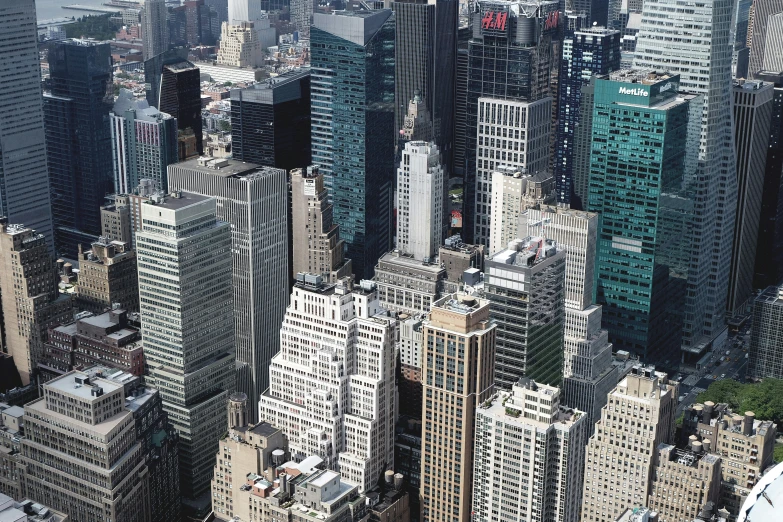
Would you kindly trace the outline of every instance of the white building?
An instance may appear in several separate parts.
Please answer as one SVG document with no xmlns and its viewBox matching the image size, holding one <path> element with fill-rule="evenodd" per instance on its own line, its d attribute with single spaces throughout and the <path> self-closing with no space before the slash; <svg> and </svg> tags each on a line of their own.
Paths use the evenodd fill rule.
<svg viewBox="0 0 783 522">
<path fill-rule="evenodd" d="M 589 431 L 585 413 L 560 406 L 560 390 L 556 387 L 540 385 L 529 379 L 522 379 L 512 389 L 511 393 L 503 392 L 483 404 L 477 409 L 476 417 L 473 500 L 474 522 L 550 521 L 577 522 L 579 516 L 585 445 Z"/>
<path fill-rule="evenodd" d="M 348 280 L 326 286 L 319 275 L 302 274 L 295 286 L 280 333 L 281 348 L 270 364 L 270 388 L 259 401 L 259 418 L 281 429 L 287 436 L 291 457 L 298 461 L 312 455 L 322 458 L 326 468 L 340 472 L 345 479 L 358 485 L 362 491 L 371 489 L 394 458 L 394 424 L 396 419 L 395 342 L 395 320 L 379 307 L 374 283 L 367 281 L 352 289 Z"/>
<path fill-rule="evenodd" d="M 261 43 L 255 30 L 254 22 L 241 22 L 235 25 L 223 21 L 219 49 L 217 57 L 217 64 L 230 66 L 255 68 L 263 65 L 263 56 Z"/>
<path fill-rule="evenodd" d="M 412 255 L 415 260 L 422 261 L 434 258 L 442 241 L 444 174 L 439 158 L 439 150 L 435 144 L 422 141 L 412 141 L 405 144 L 398 172 L 397 185 L 397 247 L 401 252 Z"/>
<path fill-rule="evenodd" d="M 228 22 L 232 24 L 256 20 L 262 16 L 264 12 L 261 4 L 261 0 L 228 0 Z"/>
<path fill-rule="evenodd" d="M 519 101 L 480 97 L 478 101 L 478 108 L 476 154 L 476 196 L 475 203 L 475 242 L 490 247 L 490 220 L 492 204 L 492 174 L 501 164 L 534 174 L 547 169 L 549 157 L 552 110 L 552 99 L 548 97 L 532 102 Z"/>
</svg>

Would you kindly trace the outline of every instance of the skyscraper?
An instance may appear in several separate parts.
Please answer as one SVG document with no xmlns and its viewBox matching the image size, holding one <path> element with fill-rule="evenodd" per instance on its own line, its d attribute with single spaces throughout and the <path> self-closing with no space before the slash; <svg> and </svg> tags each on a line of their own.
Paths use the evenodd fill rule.
<svg viewBox="0 0 783 522">
<path fill-rule="evenodd" d="M 342 278 L 351 275 L 351 260 L 344 257 L 344 242 L 340 237 L 339 225 L 333 221 L 333 206 L 329 201 L 323 178 L 317 166 L 310 166 L 305 169 L 295 169 L 291 171 L 292 228 L 293 256 L 292 263 L 292 280 L 299 273 L 307 273 L 321 275 L 326 282 L 335 283 Z"/>
<path fill-rule="evenodd" d="M 155 57 L 169 50 L 169 30 L 167 22 L 167 9 L 165 0 L 145 0 L 142 15 L 143 57 L 145 61 Z"/>
<path fill-rule="evenodd" d="M 50 249 L 54 246 L 54 234 L 51 213 L 44 120 L 41 97 L 41 80 L 36 27 L 36 13 L 34 0 L 7 0 L 0 5 L 0 81 L 8 87 L 0 91 L 0 216 L 4 216 L 14 223 L 24 223 L 44 236 Z"/>
<path fill-rule="evenodd" d="M 422 141 L 412 141 L 405 144 L 397 174 L 397 249 L 412 256 L 415 260 L 426 261 L 436 257 L 438 248 L 442 242 L 443 196 L 445 182 L 444 178 L 445 174 L 440 159 L 440 150 L 435 144 Z"/>
<path fill-rule="evenodd" d="M 585 522 L 603 522 L 617 519 L 626 509 L 645 505 L 651 488 L 654 459 L 659 444 L 671 442 L 674 435 L 677 398 L 677 386 L 667 381 L 666 374 L 654 371 L 652 367 L 636 366 L 611 392 L 596 427 L 596 431 L 590 438 L 586 449 L 581 520 Z M 615 468 L 613 476 L 609 471 L 610 466 Z"/>
<path fill-rule="evenodd" d="M 592 76 L 598 74 L 607 74 L 620 68 L 620 50 L 621 32 L 614 30 L 610 30 L 603 27 L 588 27 L 565 35 L 562 46 L 562 56 L 558 78 L 559 87 L 557 108 L 558 112 L 556 138 L 557 145 L 553 169 L 557 185 L 557 202 L 571 204 L 573 194 L 575 131 L 581 123 L 581 114 L 582 86 L 588 83 Z M 577 202 L 577 208 L 582 208 L 581 202 Z"/>
<path fill-rule="evenodd" d="M 473 34 L 468 46 L 468 78 L 465 129 L 465 158 L 463 235 L 468 242 L 488 237 L 489 211 L 483 209 L 491 201 L 483 201 L 490 196 L 484 187 L 489 184 L 490 158 L 477 159 L 477 152 L 482 146 L 478 137 L 485 122 L 480 121 L 479 98 L 483 97 L 512 102 L 534 102 L 550 95 L 551 65 L 557 61 L 554 51 L 554 41 L 559 29 L 559 4 L 553 1 L 503 0 L 478 1 L 475 11 L 471 13 Z M 549 135 L 548 131 L 546 135 L 547 150 L 543 165 L 548 165 Z M 508 140 L 508 124 L 501 119 L 495 123 L 505 126 Z M 517 118 L 517 126 L 523 131 L 521 118 Z M 496 139 L 503 140 L 502 132 Z M 481 214 L 477 211 L 481 204 Z"/>
<path fill-rule="evenodd" d="M 279 350 L 279 332 L 288 301 L 289 266 L 288 261 L 288 186 L 284 170 L 244 163 L 234 160 L 201 158 L 169 166 L 169 180 L 172 190 L 183 190 L 191 193 L 214 197 L 218 203 L 216 217 L 231 224 L 233 274 L 231 287 L 233 291 L 233 308 L 237 369 L 236 390 L 246 394 L 252 404 L 256 404 L 262 392 L 269 387 L 268 370 L 271 359 Z M 255 407 L 249 416 L 252 423 L 256 421 Z"/>
<path fill-rule="evenodd" d="M 319 275 L 299 274 L 280 333 L 281 349 L 269 365 L 270 385 L 259 402 L 259 418 L 281 429 L 287 438 L 292 459 L 299 462 L 312 455 L 322 459 L 325 467 L 339 472 L 362 491 L 370 490 L 393 460 L 397 389 L 395 379 L 395 320 L 379 307 L 375 285 L 369 280 L 351 289 L 350 279 L 326 285 Z M 314 345 L 310 335 L 317 327 L 322 341 Z M 307 345 L 310 356 L 302 359 L 301 350 Z"/>
<path fill-rule="evenodd" d="M 770 26 L 770 17 L 783 12 L 783 0 L 754 0 L 753 5 L 753 17 L 747 32 L 750 51 L 749 66 L 748 73 L 751 78 L 756 78 L 758 73 L 764 70 L 771 71 L 776 70 L 765 67 L 764 62 L 767 54 L 782 53 L 782 51 L 773 47 L 767 50 L 768 34 L 779 31 L 781 27 L 776 27 Z"/>
<path fill-rule="evenodd" d="M 597 304 L 603 305 L 603 323 L 615 348 L 637 352 L 641 357 L 661 361 L 676 361 L 683 332 L 682 321 L 690 251 L 686 246 L 691 224 L 693 203 L 685 191 L 693 172 L 688 168 L 694 163 L 698 141 L 694 132 L 698 127 L 699 97 L 680 93 L 678 76 L 638 70 L 622 70 L 595 82 L 588 205 L 588 210 L 599 214 L 597 278 Z"/>
<path fill-rule="evenodd" d="M 231 89 L 231 151 L 234 159 L 256 164 L 288 170 L 307 167 L 311 164 L 310 79 L 310 71 L 291 71 L 243 89 Z"/>
<path fill-rule="evenodd" d="M 764 59 L 762 63 L 762 71 L 778 71 L 783 70 L 783 11 L 770 16 L 767 20 L 767 31 L 764 49 Z"/>
<path fill-rule="evenodd" d="M 236 22 L 249 21 L 253 21 L 262 15 L 262 0 L 228 0 L 228 21 L 231 25 Z"/>
<path fill-rule="evenodd" d="M 117 194 L 130 194 L 139 184 L 142 179 L 152 179 L 164 190 L 168 188 L 167 175 L 167 166 L 178 161 L 177 136 L 177 120 L 171 116 L 149 106 L 146 100 L 135 99 L 131 91 L 122 88 L 110 115 L 112 139 L 112 153 L 114 168 L 114 189 Z"/>
<path fill-rule="evenodd" d="M 391 248 L 395 133 L 394 126 L 394 56 L 395 50 L 394 17 L 389 9 L 370 11 L 346 11 L 328 15 L 316 13 L 311 31 L 312 121 L 312 161 L 321 167 L 334 204 L 334 218 L 341 228 L 341 234 L 347 245 L 347 257 L 352 260 L 354 273 L 357 279 L 371 279 L 377 259 Z"/>
<path fill-rule="evenodd" d="M 290 18 L 295 30 L 299 32 L 300 38 L 309 38 L 314 9 L 313 0 L 290 0 Z"/>
<path fill-rule="evenodd" d="M 402 129 L 409 102 L 418 90 L 432 119 L 432 135 L 420 138 L 426 141 L 433 141 L 439 149 L 447 177 L 453 173 L 454 106 L 458 12 L 459 0 L 407 1 L 393 1 L 396 33 L 395 70 L 395 130 Z"/>
<path fill-rule="evenodd" d="M 737 161 L 736 165 L 738 194 L 731 260 L 731 267 L 727 301 L 727 314 L 744 314 L 746 305 L 752 294 L 755 263 L 764 184 L 764 174 L 769 142 L 772 113 L 774 85 L 756 80 L 740 80 L 733 85 L 734 132 Z"/>
<path fill-rule="evenodd" d="M 749 379 L 759 380 L 769 377 L 783 379 L 783 360 L 781 360 L 781 347 L 783 343 L 783 287 L 770 286 L 757 297 L 753 305 L 752 325 L 747 375 Z"/>
<path fill-rule="evenodd" d="M 254 69 L 263 65 L 264 57 L 261 42 L 255 29 L 253 22 L 238 22 L 234 25 L 224 21 L 222 25 L 220 44 L 216 62 L 219 65 L 224 65 L 234 67 Z"/>
<path fill-rule="evenodd" d="M 589 434 L 588 418 L 583 412 L 563 406 L 560 390 L 556 387 L 541 385 L 525 377 L 513 385 L 511 392 L 502 392 L 480 406 L 476 411 L 475 450 L 474 461 L 473 522 L 488 522 L 499 519 L 498 514 L 503 512 L 503 519 L 510 522 L 555 520 L 565 522 L 577 522 L 579 518 L 585 447 Z"/>
<path fill-rule="evenodd" d="M 730 245 L 734 224 L 737 195 L 737 179 L 732 126 L 731 103 L 732 15 L 734 0 L 709 0 L 686 10 L 679 9 L 677 0 L 661 0 L 656 2 L 646 2 L 643 7 L 641 28 L 638 34 L 634 66 L 664 71 L 680 75 L 680 91 L 702 95 L 703 108 L 698 166 L 689 181 L 689 192 L 694 194 L 694 220 L 698 225 L 687 240 L 690 252 L 689 278 L 686 287 L 686 306 L 684 312 L 683 359 L 695 360 L 713 346 L 719 349 L 726 331 L 725 318 L 726 300 L 730 266 Z M 691 38 L 683 39 L 681 35 L 691 32 L 696 27 L 702 28 Z"/>
<path fill-rule="evenodd" d="M 180 486 L 184 499 L 194 499 L 209 490 L 213 459 L 220 437 L 226 430 L 225 408 L 228 394 L 236 388 L 231 266 L 231 233 L 229 224 L 216 219 L 216 199 L 177 191 L 166 197 L 155 195 L 141 205 L 142 230 L 136 234 L 144 354 L 149 368 L 149 378 L 160 391 L 163 405 L 180 437 Z"/>
<path fill-rule="evenodd" d="M 114 192 L 112 170 L 112 140 L 109 119 L 113 101 L 110 45 L 83 40 L 71 40 L 56 43 L 49 54 L 51 96 L 44 95 L 44 109 L 46 117 L 47 152 L 50 158 L 50 176 L 56 248 L 58 253 L 75 256 L 77 243 L 92 243 L 101 232 L 100 208 L 106 195 Z"/>
<path fill-rule="evenodd" d="M 495 353 L 496 327 L 490 318 L 488 301 L 463 294 L 449 294 L 433 304 L 429 317 L 422 325 L 422 380 L 424 395 L 422 435 L 421 476 L 421 522 L 447 520 L 469 522 L 472 518 L 471 507 L 473 502 L 475 421 L 477 408 L 492 396 Z"/>
</svg>

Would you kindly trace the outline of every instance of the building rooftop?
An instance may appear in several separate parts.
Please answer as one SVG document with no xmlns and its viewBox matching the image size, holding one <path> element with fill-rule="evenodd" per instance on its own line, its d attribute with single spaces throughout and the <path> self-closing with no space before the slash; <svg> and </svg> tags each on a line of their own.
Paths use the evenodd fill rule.
<svg viewBox="0 0 783 522">
<path fill-rule="evenodd" d="M 380 259 L 376 271 L 380 268 L 382 270 L 385 268 L 393 268 L 389 266 L 383 268 L 380 264 L 392 265 L 396 265 L 412 269 L 429 272 L 434 276 L 446 271 L 439 262 L 426 262 L 414 259 L 412 255 L 396 251 L 385 253 Z"/>
<path fill-rule="evenodd" d="M 92 401 L 98 400 L 101 396 L 96 396 L 93 392 L 93 387 L 101 387 L 104 395 L 111 393 L 122 388 L 122 386 L 104 378 L 91 378 L 87 373 L 79 371 L 74 371 L 46 382 L 43 389 L 51 389 L 63 393 Z"/>
<path fill-rule="evenodd" d="M 466 315 L 470 314 L 480 309 L 487 302 L 466 294 L 453 294 L 444 297 L 433 303 L 432 307 L 441 309 Z"/>
<path fill-rule="evenodd" d="M 651 85 L 677 77 L 679 75 L 672 75 L 665 72 L 661 72 L 650 69 L 641 69 L 632 68 L 628 69 L 621 69 L 609 74 L 610 79 L 613 81 L 628 83 L 638 83 L 644 85 Z"/>
<path fill-rule="evenodd" d="M 0 522 L 61 522 L 68 519 L 67 515 L 53 510 L 52 509 L 28 499 L 18 502 L 4 494 L 0 493 Z"/>
<path fill-rule="evenodd" d="M 131 90 L 125 89 L 121 89 L 118 97 L 113 106 L 113 113 L 118 116 L 123 116 L 126 111 L 132 110 L 136 111 L 135 119 L 150 122 L 157 122 L 165 120 L 174 119 L 171 115 L 161 112 L 156 108 L 150 106 L 145 98 L 136 98 Z"/>
<path fill-rule="evenodd" d="M 318 474 L 314 479 L 309 481 L 310 484 L 317 487 L 321 487 L 325 486 L 330 482 L 336 478 L 340 477 L 339 473 L 329 470 L 324 470 L 323 473 Z"/>
<path fill-rule="evenodd" d="M 211 197 L 183 191 L 178 191 L 156 199 L 154 195 L 148 200 L 143 203 L 149 205 L 154 205 L 161 208 L 173 210 L 178 210 L 212 199 Z"/>
<path fill-rule="evenodd" d="M 508 244 L 508 248 L 490 256 L 487 262 L 491 262 L 525 268 L 530 268 L 540 263 L 562 251 L 555 241 L 542 237 L 534 236 L 523 239 L 517 239 Z"/>
<path fill-rule="evenodd" d="M 265 421 L 252 426 L 240 427 L 234 427 L 233 430 L 237 432 L 244 433 L 249 432 L 264 437 L 268 437 L 280 431 L 279 429 Z"/>
<path fill-rule="evenodd" d="M 220 158 L 201 157 L 177 163 L 175 167 L 226 178 L 240 176 L 264 168 L 259 165 L 226 158 Z"/>
</svg>

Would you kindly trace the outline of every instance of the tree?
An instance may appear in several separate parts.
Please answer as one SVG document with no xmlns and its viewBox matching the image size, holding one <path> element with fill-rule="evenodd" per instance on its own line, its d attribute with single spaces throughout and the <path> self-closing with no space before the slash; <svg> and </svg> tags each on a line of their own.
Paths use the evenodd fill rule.
<svg viewBox="0 0 783 522">
<path fill-rule="evenodd" d="M 779 424 L 783 418 L 783 380 L 768 378 L 758 383 L 743 384 L 730 379 L 726 379 L 713 382 L 708 389 L 697 397 L 697 402 L 711 401 L 715 403 L 727 403 L 732 410 L 741 414 L 747 411 L 753 411 L 757 419 L 764 420 L 771 420 Z"/>
</svg>

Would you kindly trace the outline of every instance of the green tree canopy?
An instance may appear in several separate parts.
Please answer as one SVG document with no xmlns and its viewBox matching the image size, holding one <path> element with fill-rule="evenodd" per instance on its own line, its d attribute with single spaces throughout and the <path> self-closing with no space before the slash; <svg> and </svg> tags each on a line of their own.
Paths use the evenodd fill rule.
<svg viewBox="0 0 783 522">
<path fill-rule="evenodd" d="M 771 420 L 779 424 L 783 418 L 783 380 L 768 378 L 758 383 L 743 384 L 730 379 L 726 379 L 713 382 L 708 389 L 697 397 L 697 402 L 711 401 L 715 403 L 727 403 L 733 411 L 742 414 L 746 411 L 753 411 L 757 419 L 764 420 Z"/>
</svg>

